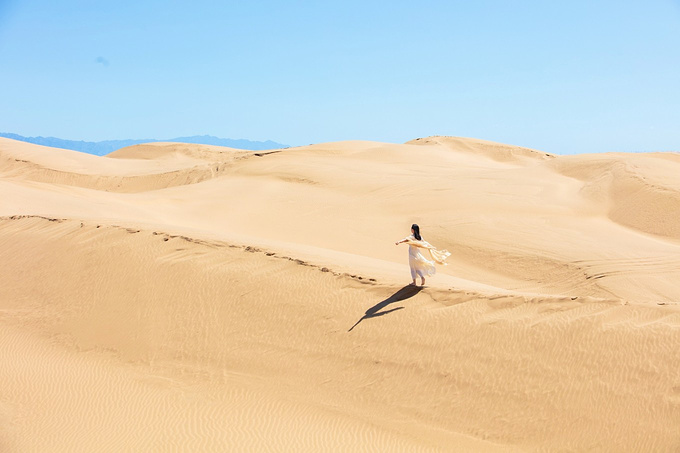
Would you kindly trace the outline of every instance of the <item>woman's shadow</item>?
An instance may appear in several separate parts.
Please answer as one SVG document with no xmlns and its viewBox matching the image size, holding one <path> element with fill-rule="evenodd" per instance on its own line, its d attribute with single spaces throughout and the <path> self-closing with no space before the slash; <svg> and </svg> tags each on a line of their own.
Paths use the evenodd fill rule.
<svg viewBox="0 0 680 453">
<path fill-rule="evenodd" d="M 412 285 L 407 285 L 400 289 L 395 293 L 386 299 L 368 309 L 365 313 L 348 331 L 349 332 L 353 330 L 360 322 L 366 319 L 382 316 L 387 314 L 404 308 L 403 306 L 397 307 L 383 311 L 379 311 L 393 303 L 407 299 L 412 297 L 419 293 L 423 288 L 423 287 Z"/>
</svg>

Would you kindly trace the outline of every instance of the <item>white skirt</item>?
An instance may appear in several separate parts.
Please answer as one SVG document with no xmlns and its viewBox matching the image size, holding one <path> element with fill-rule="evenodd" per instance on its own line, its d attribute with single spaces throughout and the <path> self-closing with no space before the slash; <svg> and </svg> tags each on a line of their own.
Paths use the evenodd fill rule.
<svg viewBox="0 0 680 453">
<path fill-rule="evenodd" d="M 435 275 L 436 271 L 434 262 L 427 259 L 421 254 L 417 247 L 409 246 L 409 263 L 412 279 L 416 279 L 418 276 L 422 278 L 429 276 Z"/>
</svg>

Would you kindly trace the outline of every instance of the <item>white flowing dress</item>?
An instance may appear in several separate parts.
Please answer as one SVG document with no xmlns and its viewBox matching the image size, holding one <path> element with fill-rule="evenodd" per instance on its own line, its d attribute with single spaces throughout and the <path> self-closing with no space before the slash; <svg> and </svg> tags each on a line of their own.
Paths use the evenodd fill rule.
<svg viewBox="0 0 680 453">
<path fill-rule="evenodd" d="M 413 244 L 419 242 L 413 235 L 406 238 L 409 245 L 409 262 L 411 277 L 415 280 L 418 276 L 422 278 L 429 276 L 435 275 L 436 271 L 434 262 L 427 259 L 421 252 L 423 248 Z"/>
</svg>

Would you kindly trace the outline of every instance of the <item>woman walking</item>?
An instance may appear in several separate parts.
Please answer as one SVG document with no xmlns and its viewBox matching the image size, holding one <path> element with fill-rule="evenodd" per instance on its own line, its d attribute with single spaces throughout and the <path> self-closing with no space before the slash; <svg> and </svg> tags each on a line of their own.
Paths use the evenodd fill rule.
<svg viewBox="0 0 680 453">
<path fill-rule="evenodd" d="M 436 274 L 435 263 L 429 260 L 421 253 L 421 249 L 427 249 L 433 260 L 442 265 L 446 265 L 445 260 L 451 254 L 445 250 L 438 250 L 421 238 L 419 226 L 414 223 L 411 228 L 411 235 L 395 243 L 395 245 L 402 243 L 409 243 L 409 263 L 411 274 L 413 280 L 411 284 L 415 286 L 417 277 L 421 277 L 421 286 L 425 286 L 425 277 Z"/>
</svg>

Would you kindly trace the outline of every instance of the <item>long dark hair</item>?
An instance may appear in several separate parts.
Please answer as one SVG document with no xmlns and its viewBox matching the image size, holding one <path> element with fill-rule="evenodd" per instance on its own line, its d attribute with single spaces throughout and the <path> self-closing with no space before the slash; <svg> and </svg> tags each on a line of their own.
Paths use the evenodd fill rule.
<svg viewBox="0 0 680 453">
<path fill-rule="evenodd" d="M 412 228 L 414 231 L 414 235 L 417 240 L 422 240 L 422 238 L 420 234 L 419 227 L 417 224 L 413 224 L 412 227 Z"/>
</svg>

